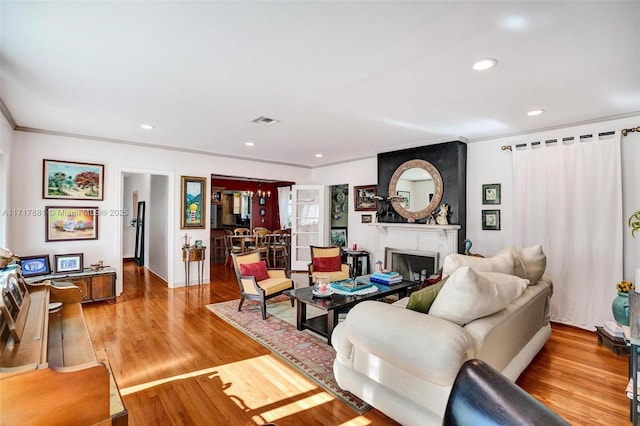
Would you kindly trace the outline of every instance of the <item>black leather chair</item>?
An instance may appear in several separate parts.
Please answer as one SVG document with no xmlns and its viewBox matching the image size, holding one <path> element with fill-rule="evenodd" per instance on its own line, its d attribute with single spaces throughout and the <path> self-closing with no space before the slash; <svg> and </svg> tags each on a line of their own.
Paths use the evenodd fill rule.
<svg viewBox="0 0 640 426">
<path fill-rule="evenodd" d="M 464 363 L 455 380 L 448 401 L 444 417 L 443 424 L 447 426 L 462 425 L 473 426 L 490 425 L 501 426 L 505 425 L 514 426 L 524 425 L 535 426 L 544 426 L 569 425 L 569 423 L 545 406 L 503 375 L 481 360 L 473 359 Z"/>
</svg>

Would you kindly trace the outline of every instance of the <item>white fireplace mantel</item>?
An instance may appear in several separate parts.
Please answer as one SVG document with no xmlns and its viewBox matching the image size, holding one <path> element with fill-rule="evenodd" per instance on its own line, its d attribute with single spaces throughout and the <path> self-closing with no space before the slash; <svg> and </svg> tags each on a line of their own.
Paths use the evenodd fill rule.
<svg viewBox="0 0 640 426">
<path fill-rule="evenodd" d="M 439 266 L 441 266 L 445 256 L 449 254 L 457 252 L 458 244 L 458 233 L 462 226 L 458 225 L 433 225 L 410 223 L 373 223 L 369 225 L 377 229 L 374 259 L 379 260 L 384 260 L 385 248 L 406 249 L 404 250 L 435 252 L 439 253 Z"/>
</svg>

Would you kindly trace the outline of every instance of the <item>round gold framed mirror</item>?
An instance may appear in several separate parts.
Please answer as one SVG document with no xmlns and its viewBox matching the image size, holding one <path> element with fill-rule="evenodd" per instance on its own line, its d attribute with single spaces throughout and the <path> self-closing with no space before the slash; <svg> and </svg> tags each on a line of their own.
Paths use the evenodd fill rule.
<svg viewBox="0 0 640 426">
<path fill-rule="evenodd" d="M 393 174 L 390 180 L 389 187 L 389 196 L 393 197 L 391 204 L 398 214 L 407 219 L 411 222 L 426 217 L 436 210 L 442 198 L 443 192 L 443 182 L 440 174 L 436 167 L 427 161 L 423 160 L 415 159 L 406 162 L 399 166 Z"/>
</svg>

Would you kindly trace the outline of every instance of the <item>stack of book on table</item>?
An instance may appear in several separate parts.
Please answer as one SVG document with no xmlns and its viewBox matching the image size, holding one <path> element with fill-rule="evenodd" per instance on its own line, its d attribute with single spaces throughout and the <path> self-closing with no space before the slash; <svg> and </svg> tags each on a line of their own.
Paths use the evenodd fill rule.
<svg viewBox="0 0 640 426">
<path fill-rule="evenodd" d="M 623 328 L 612 321 L 605 321 L 603 325 L 603 328 L 610 336 L 620 338 L 622 338 L 626 337 L 624 335 Z"/>
<path fill-rule="evenodd" d="M 375 272 L 371 275 L 369 279 L 372 283 L 376 283 L 386 285 L 396 284 L 402 282 L 403 277 L 397 272 L 389 271 L 391 272 Z"/>
</svg>

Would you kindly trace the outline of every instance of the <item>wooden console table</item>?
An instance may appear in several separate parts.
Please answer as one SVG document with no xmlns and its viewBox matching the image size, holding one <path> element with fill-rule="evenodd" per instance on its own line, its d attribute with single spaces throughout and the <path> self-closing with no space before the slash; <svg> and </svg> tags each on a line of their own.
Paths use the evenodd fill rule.
<svg viewBox="0 0 640 426">
<path fill-rule="evenodd" d="M 199 287 L 203 283 L 204 267 L 204 261 L 206 258 L 206 246 L 198 247 L 194 246 L 182 247 L 183 257 L 183 261 L 185 265 L 185 286 L 189 287 L 190 283 L 190 262 L 197 262 L 198 282 Z"/>
<path fill-rule="evenodd" d="M 104 300 L 115 301 L 116 295 L 116 291 L 115 287 L 116 281 L 116 270 L 110 267 L 106 267 L 99 270 L 86 269 L 80 272 L 43 275 L 24 279 L 28 284 L 34 284 L 49 280 L 56 285 L 63 285 L 67 282 L 79 287 L 82 294 L 82 303 Z"/>
</svg>

